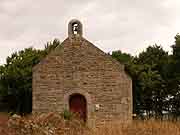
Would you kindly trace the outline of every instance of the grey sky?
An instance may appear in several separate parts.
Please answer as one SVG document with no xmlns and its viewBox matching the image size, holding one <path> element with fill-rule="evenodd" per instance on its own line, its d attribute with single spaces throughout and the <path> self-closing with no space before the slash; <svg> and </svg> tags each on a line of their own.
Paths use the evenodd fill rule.
<svg viewBox="0 0 180 135">
<path fill-rule="evenodd" d="M 62 42 L 67 36 L 67 24 L 71 19 L 76 18 L 80 20 L 83 24 L 84 30 L 84 37 L 93 43 L 105 52 L 109 52 L 115 50 L 119 50 L 136 55 L 149 45 L 154 43 L 161 44 L 165 50 L 171 51 L 170 47 L 174 42 L 174 37 L 180 30 L 180 0 L 104 0 L 31 0 L 0 0 L 0 64 L 5 63 L 5 58 L 13 52 L 32 46 L 36 48 L 43 48 L 45 43 L 58 37 Z"/>
</svg>

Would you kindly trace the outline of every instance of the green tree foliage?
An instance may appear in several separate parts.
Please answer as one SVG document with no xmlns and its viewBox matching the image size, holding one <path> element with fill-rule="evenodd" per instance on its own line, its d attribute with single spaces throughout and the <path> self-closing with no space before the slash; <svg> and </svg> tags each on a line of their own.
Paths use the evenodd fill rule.
<svg viewBox="0 0 180 135">
<path fill-rule="evenodd" d="M 175 43 L 172 47 L 173 51 L 173 54 L 169 57 L 171 58 L 169 71 L 170 75 L 169 79 L 170 81 L 169 80 L 170 87 L 169 87 L 172 92 L 171 95 L 172 99 L 171 97 L 170 104 L 171 108 L 169 109 L 171 109 L 171 113 L 172 113 L 174 117 L 179 117 L 180 115 L 180 36 L 178 33 L 175 37 Z"/>
<path fill-rule="evenodd" d="M 18 52 L 13 53 L 10 57 L 7 57 L 6 62 L 7 63 L 2 66 L 0 66 L 0 93 L 1 95 L 8 104 L 8 111 L 10 111 L 22 114 L 28 113 L 32 111 L 32 72 L 33 66 L 34 66 L 51 51 L 59 45 L 60 45 L 60 43 L 56 38 L 53 42 L 49 42 L 45 45 L 45 49 L 43 50 L 37 50 L 32 48 L 28 48 Z"/>
<path fill-rule="evenodd" d="M 163 50 L 161 46 L 155 45 L 151 46 L 149 46 L 146 50 L 139 54 L 139 56 L 134 58 L 132 62 L 127 65 L 127 69 L 131 76 L 132 76 L 133 82 L 133 86 L 134 106 L 134 113 L 136 113 L 141 116 L 145 114 L 149 117 L 153 116 L 156 117 L 161 117 L 166 109 L 165 104 L 164 104 L 166 100 L 167 96 L 166 81 L 166 65 L 168 61 L 168 53 Z"/>
<path fill-rule="evenodd" d="M 129 54 L 125 53 L 123 53 L 119 50 L 117 51 L 113 51 L 111 56 L 117 60 L 121 63 L 126 64 L 131 61 L 133 57 Z"/>
<path fill-rule="evenodd" d="M 116 59 L 121 63 L 125 64 L 127 72 L 131 75 L 133 82 L 133 111 L 139 116 L 149 118 L 153 117 L 158 118 L 162 118 L 163 114 L 168 114 L 175 117 L 180 116 L 180 69 L 180 35 L 178 34 L 175 38 L 175 45 L 172 46 L 173 50 L 173 55 L 169 55 L 168 52 L 164 51 L 162 47 L 158 45 L 149 46 L 145 51 L 141 52 L 138 56 L 134 57 L 128 54 L 124 53 L 120 51 L 116 51 L 112 53 L 112 57 Z"/>
<path fill-rule="evenodd" d="M 60 45 L 60 41 L 57 39 L 55 39 L 51 42 L 52 41 L 48 42 L 47 43 L 45 46 L 45 50 L 44 51 L 46 55 L 48 54 L 58 46 Z"/>
</svg>

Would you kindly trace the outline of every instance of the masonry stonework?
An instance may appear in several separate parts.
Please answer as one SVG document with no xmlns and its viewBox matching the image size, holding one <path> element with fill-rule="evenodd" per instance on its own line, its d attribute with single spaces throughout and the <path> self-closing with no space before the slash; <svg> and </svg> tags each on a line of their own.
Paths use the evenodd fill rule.
<svg viewBox="0 0 180 135">
<path fill-rule="evenodd" d="M 118 62 L 109 55 L 105 53 L 96 47 L 91 43 L 82 37 L 82 28 L 82 24 L 77 20 L 72 20 L 69 24 L 68 28 L 69 30 L 69 34 L 68 38 L 63 41 L 60 45 L 38 64 L 33 68 L 33 112 L 62 112 L 66 109 L 70 109 L 69 106 L 69 99 L 72 94 L 80 94 L 85 97 L 87 104 L 86 110 L 87 116 L 86 121 L 89 126 L 91 126 L 99 122 L 115 120 L 128 121 L 132 121 L 132 81 L 130 77 L 125 73 L 124 66 Z M 79 29 L 80 33 L 73 33 L 73 26 L 71 26 L 74 22 L 81 25 L 78 29 Z"/>
</svg>

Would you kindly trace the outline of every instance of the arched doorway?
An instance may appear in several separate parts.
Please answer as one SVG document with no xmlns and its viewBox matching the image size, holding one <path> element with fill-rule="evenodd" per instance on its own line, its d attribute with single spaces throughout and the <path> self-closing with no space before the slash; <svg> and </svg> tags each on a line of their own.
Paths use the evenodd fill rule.
<svg viewBox="0 0 180 135">
<path fill-rule="evenodd" d="M 74 94 L 70 96 L 69 101 L 69 107 L 70 111 L 78 115 L 80 118 L 81 119 L 85 122 L 87 117 L 87 104 L 86 100 L 84 96 L 80 94 Z"/>
</svg>

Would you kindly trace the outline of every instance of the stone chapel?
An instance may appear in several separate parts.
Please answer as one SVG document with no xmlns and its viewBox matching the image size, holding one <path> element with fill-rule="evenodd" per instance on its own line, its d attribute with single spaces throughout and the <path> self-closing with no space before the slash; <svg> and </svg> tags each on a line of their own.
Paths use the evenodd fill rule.
<svg viewBox="0 0 180 135">
<path fill-rule="evenodd" d="M 83 24 L 78 20 L 74 19 L 69 22 L 68 27 L 68 37 L 54 50 L 45 58 L 38 64 L 33 68 L 33 108 L 33 112 L 43 113 L 44 112 L 56 112 L 60 113 L 66 110 L 73 112 L 78 113 L 83 120 L 90 126 L 100 122 L 115 120 L 126 121 L 132 121 L 132 81 L 129 75 L 125 72 L 123 63 L 121 64 L 109 55 L 105 53 L 83 37 Z"/>
</svg>

